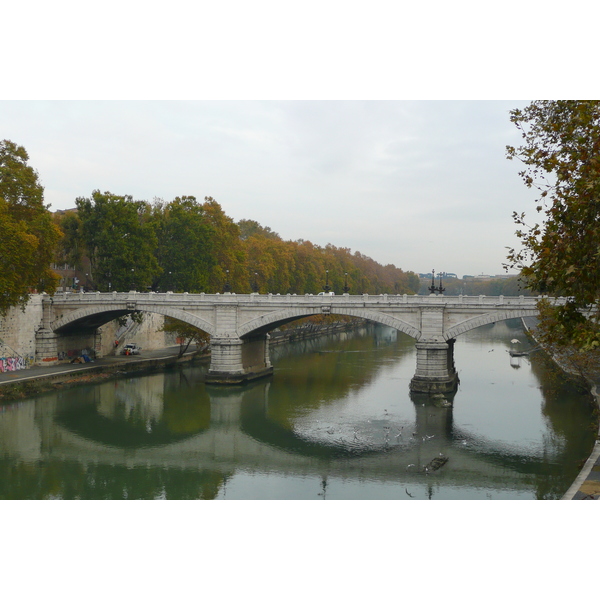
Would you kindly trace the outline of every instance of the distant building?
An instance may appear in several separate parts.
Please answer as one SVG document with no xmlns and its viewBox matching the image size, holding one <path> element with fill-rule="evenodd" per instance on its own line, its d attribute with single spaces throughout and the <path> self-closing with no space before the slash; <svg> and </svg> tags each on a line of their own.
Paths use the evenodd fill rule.
<svg viewBox="0 0 600 600">
<path fill-rule="evenodd" d="M 442 272 L 440 273 L 435 273 L 435 277 L 436 279 L 440 277 L 440 276 L 444 279 L 451 279 L 453 278 L 458 279 L 458 276 L 454 273 L 450 273 Z M 428 273 L 419 273 L 418 276 L 421 279 L 431 279 L 432 275 L 431 271 Z"/>
</svg>

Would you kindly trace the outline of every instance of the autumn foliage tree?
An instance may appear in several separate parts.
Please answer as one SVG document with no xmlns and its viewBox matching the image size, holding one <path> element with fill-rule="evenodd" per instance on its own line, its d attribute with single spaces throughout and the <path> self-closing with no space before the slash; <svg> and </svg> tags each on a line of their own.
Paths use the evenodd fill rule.
<svg viewBox="0 0 600 600">
<path fill-rule="evenodd" d="M 60 229 L 54 224 L 51 213 L 44 204 L 43 188 L 39 182 L 37 173 L 28 163 L 29 157 L 24 147 L 18 145 L 8 140 L 3 140 L 0 144 L 0 257 L 3 266 L 0 270 L 0 314 L 5 314 L 10 307 L 18 305 L 25 306 L 33 290 L 54 293 L 58 278 L 50 268 L 56 246 L 61 236 Z"/>
<path fill-rule="evenodd" d="M 163 326 L 158 330 L 176 335 L 179 345 L 178 359 L 183 356 L 192 342 L 196 344 L 197 350 L 199 350 L 210 342 L 210 335 L 192 325 L 170 317 L 166 317 Z"/>
<path fill-rule="evenodd" d="M 285 294 L 316 294 L 323 290 L 326 282 L 335 293 L 342 294 L 347 284 L 351 294 L 410 294 L 418 292 L 419 280 L 415 273 L 405 272 L 393 265 L 382 265 L 361 253 L 329 245 L 322 247 L 305 240 L 285 241 L 274 231 L 251 220 L 233 221 L 214 198 L 206 196 L 201 204 L 192 196 L 180 196 L 168 203 L 158 199 L 152 204 L 146 201 L 135 201 L 130 197 L 94 191 L 91 198 L 77 198 L 77 213 L 63 216 L 59 221 L 65 234 L 61 255 L 77 259 L 83 246 L 91 263 L 91 284 L 102 291 L 152 288 L 157 291 L 221 293 L 227 289 L 235 293 L 249 293 L 255 289 L 262 293 Z"/>
<path fill-rule="evenodd" d="M 512 215 L 520 228 L 516 233 L 522 244 L 522 248 L 510 250 L 509 258 L 510 267 L 519 267 L 529 287 L 551 295 L 563 295 L 569 298 L 567 306 L 550 308 L 544 305 L 542 324 L 545 334 L 561 345 L 573 344 L 582 349 L 600 348 L 600 330 L 597 310 L 587 319 L 579 310 L 595 305 L 600 297 L 600 164 L 600 101 L 566 101 L 535 101 L 524 109 L 511 111 L 511 120 L 522 134 L 523 144 L 518 147 L 507 147 L 507 158 L 518 158 L 525 165 L 520 174 L 526 186 L 538 190 L 537 207 L 539 222 L 528 223 L 524 213 Z"/>
</svg>

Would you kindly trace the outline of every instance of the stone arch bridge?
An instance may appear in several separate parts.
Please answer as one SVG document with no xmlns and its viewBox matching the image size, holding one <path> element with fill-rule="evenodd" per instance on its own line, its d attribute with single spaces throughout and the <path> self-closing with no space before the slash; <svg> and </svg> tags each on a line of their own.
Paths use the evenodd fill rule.
<svg viewBox="0 0 600 600">
<path fill-rule="evenodd" d="M 305 317 L 320 314 L 358 317 L 395 328 L 416 340 L 417 356 L 416 372 L 411 384 L 412 391 L 429 393 L 455 391 L 458 381 L 453 355 L 453 346 L 456 336 L 482 325 L 506 319 L 537 315 L 537 298 L 530 297 L 476 296 L 355 295 L 325 296 L 321 295 L 205 294 L 137 292 L 125 293 L 65 293 L 43 297 L 43 321 L 36 335 L 37 364 L 49 365 L 57 363 L 59 341 L 65 336 L 88 336 L 99 351 L 98 327 L 120 316 L 137 311 L 156 313 L 183 321 L 201 329 L 211 336 L 211 361 L 207 383 L 240 383 L 273 373 L 269 355 L 268 332 L 283 324 Z M 564 303 L 565 299 L 556 299 L 555 303 Z"/>
</svg>

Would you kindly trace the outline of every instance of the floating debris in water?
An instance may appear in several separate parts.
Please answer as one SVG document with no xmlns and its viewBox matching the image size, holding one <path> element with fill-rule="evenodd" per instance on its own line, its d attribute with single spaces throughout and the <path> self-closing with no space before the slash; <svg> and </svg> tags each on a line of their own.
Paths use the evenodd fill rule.
<svg viewBox="0 0 600 600">
<path fill-rule="evenodd" d="M 430 472 L 435 471 L 439 469 L 447 463 L 449 459 L 445 455 L 440 455 L 429 462 L 422 470 L 427 473 Z"/>
</svg>

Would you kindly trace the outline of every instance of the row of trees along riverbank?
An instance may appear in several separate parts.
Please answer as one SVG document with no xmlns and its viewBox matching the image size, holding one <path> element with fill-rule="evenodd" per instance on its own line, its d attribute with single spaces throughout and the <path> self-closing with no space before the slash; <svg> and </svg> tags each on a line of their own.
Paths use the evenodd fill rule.
<svg viewBox="0 0 600 600">
<path fill-rule="evenodd" d="M 76 209 L 55 214 L 55 222 L 64 234 L 59 245 L 57 261 L 82 268 L 86 264 L 87 279 L 84 283 L 88 289 L 103 291 L 127 291 L 131 289 L 199 293 L 231 291 L 238 293 L 319 293 L 327 283 L 335 293 L 342 293 L 346 285 L 354 293 L 417 294 L 419 286 L 418 276 L 390 264 L 382 265 L 360 253 L 328 244 L 322 247 L 305 240 L 285 241 L 274 231 L 252 220 L 233 221 L 213 198 L 207 197 L 201 203 L 192 196 L 177 197 L 171 202 L 156 200 L 152 203 L 114 194 L 94 191 L 91 198 L 77 198 Z"/>
</svg>

